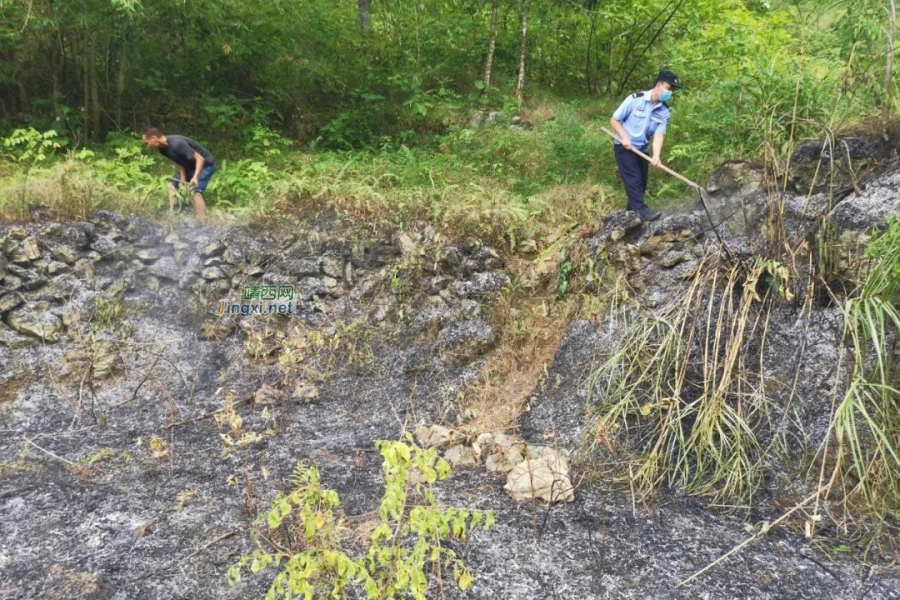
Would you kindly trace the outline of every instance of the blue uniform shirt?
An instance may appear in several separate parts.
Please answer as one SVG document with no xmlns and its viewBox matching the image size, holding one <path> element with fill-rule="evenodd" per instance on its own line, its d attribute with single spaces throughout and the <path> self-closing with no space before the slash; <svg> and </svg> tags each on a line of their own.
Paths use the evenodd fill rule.
<svg viewBox="0 0 900 600">
<path fill-rule="evenodd" d="M 665 102 L 659 102 L 654 106 L 651 100 L 651 91 L 635 93 L 626 98 L 614 113 L 613 118 L 621 122 L 634 147 L 641 148 L 648 145 L 649 140 L 656 132 L 664 136 L 671 111 Z"/>
</svg>

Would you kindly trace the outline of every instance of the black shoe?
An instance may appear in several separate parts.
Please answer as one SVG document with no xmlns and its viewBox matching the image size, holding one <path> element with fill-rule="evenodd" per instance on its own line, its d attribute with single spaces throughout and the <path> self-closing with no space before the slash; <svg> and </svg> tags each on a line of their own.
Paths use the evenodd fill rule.
<svg viewBox="0 0 900 600">
<path fill-rule="evenodd" d="M 651 222 L 656 220 L 661 217 L 661 213 L 657 212 L 649 211 L 648 212 L 641 214 L 641 219 L 645 222 Z"/>
</svg>

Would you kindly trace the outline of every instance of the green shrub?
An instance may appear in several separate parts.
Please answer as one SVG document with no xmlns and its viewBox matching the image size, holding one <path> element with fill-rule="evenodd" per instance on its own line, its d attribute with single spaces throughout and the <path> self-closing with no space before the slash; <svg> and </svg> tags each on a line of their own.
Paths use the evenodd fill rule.
<svg viewBox="0 0 900 600">
<path fill-rule="evenodd" d="M 370 536 L 367 551 L 351 556 L 347 525 L 336 513 L 341 504 L 337 492 L 321 487 L 318 469 L 299 463 L 294 473 L 294 490 L 275 499 L 269 512 L 262 516 L 256 526 L 264 526 L 269 534 L 257 536 L 258 549 L 243 557 L 227 571 L 231 585 L 241 582 L 244 571 L 255 574 L 269 567 L 279 568 L 266 596 L 267 600 L 301 598 L 308 600 L 327 597 L 345 599 L 360 591 L 371 600 L 384 600 L 407 597 L 426 600 L 430 576 L 449 572 L 462 590 L 473 585 L 473 576 L 448 543 L 452 540 L 464 540 L 476 529 L 489 529 L 494 523 L 493 513 L 454 507 L 440 508 L 431 486 L 437 481 L 446 479 L 450 472 L 449 463 L 438 457 L 435 449 L 425 450 L 415 445 L 408 433 L 406 441 L 381 441 L 376 444 L 384 460 L 382 465 L 385 487 L 378 513 L 379 522 Z M 264 549 L 262 540 L 276 540 L 277 548 Z"/>
</svg>

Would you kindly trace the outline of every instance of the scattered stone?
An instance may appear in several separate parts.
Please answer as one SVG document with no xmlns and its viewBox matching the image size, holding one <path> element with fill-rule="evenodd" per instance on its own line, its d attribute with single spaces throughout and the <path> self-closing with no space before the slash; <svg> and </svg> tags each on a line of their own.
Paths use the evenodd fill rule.
<svg viewBox="0 0 900 600">
<path fill-rule="evenodd" d="M 80 259 L 73 265 L 73 272 L 81 278 L 88 286 L 92 288 L 96 287 L 97 283 L 96 277 L 90 259 Z"/>
<path fill-rule="evenodd" d="M 11 262 L 22 265 L 27 264 L 40 258 L 40 251 L 37 242 L 34 237 L 29 236 L 15 245 L 11 255 Z"/>
<path fill-rule="evenodd" d="M 267 384 L 263 384 L 252 396 L 252 400 L 254 404 L 263 405 L 271 405 L 280 402 L 282 398 L 282 393 L 277 389 Z"/>
<path fill-rule="evenodd" d="M 400 248 L 401 254 L 404 258 L 409 258 L 418 254 L 418 246 L 406 232 L 401 232 L 397 234 L 396 239 L 397 244 Z"/>
<path fill-rule="evenodd" d="M 505 488 L 514 499 L 518 501 L 538 499 L 548 504 L 563 502 L 572 502 L 574 498 L 574 491 L 569 476 L 569 466 L 566 458 L 557 450 L 547 447 L 539 447 L 529 446 L 527 457 L 510 471 L 507 477 Z"/>
<path fill-rule="evenodd" d="M 441 331 L 438 342 L 441 359 L 445 362 L 458 366 L 464 366 L 481 356 L 493 348 L 496 342 L 496 337 L 492 325 L 483 319 L 475 319 L 456 322 L 448 326 Z"/>
<path fill-rule="evenodd" d="M 496 125 L 501 115 L 500 111 L 491 111 L 479 110 L 472 116 L 467 125 L 469 129 L 478 129 L 485 126 L 492 125 Z"/>
<path fill-rule="evenodd" d="M 20 333 L 36 337 L 47 343 L 54 343 L 58 341 L 62 332 L 62 324 L 59 318 L 50 312 L 50 305 L 46 302 L 35 302 L 12 310 L 7 317 L 7 322 L 10 327 Z"/>
<path fill-rule="evenodd" d="M 523 241 L 519 244 L 517 249 L 520 254 L 527 257 L 532 257 L 537 254 L 538 250 L 537 244 L 534 239 L 528 239 Z"/>
<path fill-rule="evenodd" d="M 153 275 L 147 274 L 139 279 L 140 286 L 149 291 L 156 292 L 160 289 L 160 279 Z"/>
<path fill-rule="evenodd" d="M 50 261 L 46 266 L 45 270 L 50 276 L 65 273 L 71 270 L 70 266 L 64 262 L 54 261 Z"/>
<path fill-rule="evenodd" d="M 878 135 L 862 134 L 823 140 L 811 140 L 800 144 L 790 158 L 790 179 L 798 192 L 805 194 L 812 188 L 814 192 L 826 191 L 833 185 L 835 191 L 850 188 L 856 184 L 859 173 L 889 160 L 893 151 L 890 142 Z"/>
<path fill-rule="evenodd" d="M 6 313 L 20 305 L 24 300 L 20 294 L 13 292 L 2 294 L 0 294 L 0 314 Z"/>
<path fill-rule="evenodd" d="M 182 270 L 171 256 L 164 256 L 148 267 L 149 274 L 162 279 L 167 279 L 170 281 L 178 281 L 183 274 Z"/>
<path fill-rule="evenodd" d="M 427 332 L 433 335 L 438 332 L 441 328 L 453 318 L 453 314 L 439 296 L 432 296 L 440 300 L 442 305 L 436 305 L 433 303 L 415 315 L 412 322 L 412 328 L 416 333 Z"/>
<path fill-rule="evenodd" d="M 12 350 L 24 348 L 38 344 L 38 340 L 30 336 L 22 334 L 8 327 L 0 321 L 0 345 Z"/>
<path fill-rule="evenodd" d="M 160 258 L 160 254 L 158 250 L 151 248 L 147 248 L 138 250 L 135 254 L 136 258 L 142 262 L 148 264 L 154 263 Z"/>
<path fill-rule="evenodd" d="M 236 265 L 240 263 L 245 259 L 244 254 L 239 248 L 234 245 L 226 246 L 226 250 L 222 253 L 222 258 L 226 263 Z"/>
<path fill-rule="evenodd" d="M 221 241 L 204 239 L 197 242 L 197 251 L 201 257 L 206 258 L 220 255 L 225 251 L 226 247 Z"/>
<path fill-rule="evenodd" d="M 402 372 L 406 374 L 422 372 L 430 366 L 430 352 L 426 347 L 420 346 L 414 346 L 406 350 L 401 353 L 399 360 Z"/>
<path fill-rule="evenodd" d="M 92 358 L 91 362 L 92 368 L 92 376 L 97 379 L 104 379 L 112 374 L 113 366 L 118 356 L 118 352 L 115 342 L 108 340 L 102 340 L 93 345 L 92 352 Z"/>
<path fill-rule="evenodd" d="M 437 264 L 439 271 L 445 273 L 456 276 L 460 274 L 463 261 L 462 252 L 454 246 L 445 246 L 440 252 Z"/>
<path fill-rule="evenodd" d="M 455 430 L 439 425 L 423 425 L 418 426 L 415 431 L 416 437 L 420 445 L 427 448 L 443 445 L 453 440 L 458 436 Z"/>
<path fill-rule="evenodd" d="M 484 433 L 478 436 L 475 446 L 477 451 L 480 455 L 485 456 L 485 466 L 488 471 L 506 473 L 510 471 L 524 459 L 526 450 L 526 445 L 523 441 L 500 432 Z"/>
<path fill-rule="evenodd" d="M 328 290 L 328 287 L 323 279 L 316 277 L 305 277 L 299 281 L 298 285 L 295 286 L 295 296 L 302 300 L 311 300 L 314 296 L 327 294 Z"/>
<path fill-rule="evenodd" d="M 265 269 L 261 266 L 257 264 L 254 264 L 247 267 L 244 271 L 245 274 L 250 277 L 255 277 L 261 275 L 265 273 Z"/>
<path fill-rule="evenodd" d="M 473 448 L 462 444 L 458 444 L 447 449 L 444 454 L 444 458 L 455 468 L 469 466 L 476 466 L 478 462 Z"/>
<path fill-rule="evenodd" d="M 5 273 L 0 280 L 2 284 L 3 289 L 9 292 L 17 290 L 21 288 L 23 283 L 22 279 L 17 276 L 10 273 Z"/>
<path fill-rule="evenodd" d="M 616 242 L 621 240 L 628 234 L 641 227 L 643 222 L 637 214 L 632 211 L 624 211 L 620 212 L 612 213 L 605 218 L 603 230 L 606 234 L 605 237 L 611 241 Z"/>
<path fill-rule="evenodd" d="M 318 258 L 301 258 L 287 262 L 285 266 L 285 272 L 291 276 L 301 278 L 301 277 L 316 276 L 320 273 L 320 262 Z"/>
<path fill-rule="evenodd" d="M 324 274 L 335 279 L 340 279 L 343 277 L 344 269 L 344 260 L 335 256 L 323 256 L 321 262 L 321 269 Z"/>
<path fill-rule="evenodd" d="M 27 280 L 22 283 L 21 290 L 24 291 L 32 291 L 37 290 L 43 287 L 47 284 L 49 280 L 47 278 L 38 276 L 33 276 Z"/>
<path fill-rule="evenodd" d="M 195 256 L 192 249 L 190 245 L 184 242 L 179 241 L 173 245 L 174 255 L 176 261 L 183 263 L 190 258 Z M 200 260 L 199 256 L 196 256 L 197 261 Z"/>
<path fill-rule="evenodd" d="M 319 397 L 319 390 L 315 385 L 305 380 L 299 380 L 296 385 L 293 391 L 292 398 L 296 401 L 308 403 L 313 401 Z"/>
<path fill-rule="evenodd" d="M 664 268 L 671 268 L 689 260 L 691 257 L 683 252 L 669 252 L 660 257 L 659 264 Z"/>
<path fill-rule="evenodd" d="M 218 266 L 211 266 L 203 269 L 201 273 L 201 277 L 206 280 L 212 281 L 213 280 L 223 279 L 227 277 L 226 273 Z"/>
<path fill-rule="evenodd" d="M 67 328 L 71 328 L 81 321 L 83 316 L 82 312 L 79 308 L 72 306 L 67 306 L 62 309 L 59 314 L 63 324 Z"/>
<path fill-rule="evenodd" d="M 114 254 L 118 248 L 115 242 L 105 236 L 98 236 L 90 243 L 90 248 L 99 254 L 101 258 L 105 258 Z"/>
<path fill-rule="evenodd" d="M 653 257 L 663 253 L 672 248 L 674 244 L 674 235 L 666 233 L 654 235 L 647 239 L 640 247 L 640 251 L 641 255 Z"/>
<path fill-rule="evenodd" d="M 485 466 L 488 471 L 494 472 L 507 473 L 511 471 L 524 459 L 525 449 L 525 444 L 521 442 L 504 447 L 499 445 L 489 454 L 485 460 Z"/>
<path fill-rule="evenodd" d="M 385 278 L 385 274 L 382 270 L 381 272 L 371 273 L 364 275 L 356 284 L 350 293 L 351 299 L 358 300 L 369 298 L 377 292 L 378 288 Z"/>
<path fill-rule="evenodd" d="M 469 280 L 456 281 L 449 286 L 449 290 L 458 297 L 463 298 L 482 298 L 490 294 L 499 290 L 509 283 L 509 278 L 505 274 L 498 272 L 484 272 L 480 273 L 475 273 L 473 277 Z"/>
<path fill-rule="evenodd" d="M 482 246 L 477 248 L 469 258 L 464 261 L 464 269 L 468 272 L 493 271 L 503 268 L 504 263 L 498 252 L 494 249 L 488 246 Z"/>
<path fill-rule="evenodd" d="M 23 292 L 23 296 L 29 301 L 62 301 L 65 297 L 65 292 L 54 283 L 42 278 L 42 279 L 26 284 L 22 289 L 27 291 Z"/>
<path fill-rule="evenodd" d="M 763 165 L 737 160 L 730 160 L 720 164 L 708 179 L 706 189 L 710 194 L 725 190 L 729 191 L 738 190 L 745 195 L 756 191 L 764 187 L 765 173 Z"/>
<path fill-rule="evenodd" d="M 428 291 L 432 294 L 437 294 L 447 288 L 449 284 L 454 281 L 451 277 L 444 275 L 436 275 L 429 280 Z"/>
</svg>

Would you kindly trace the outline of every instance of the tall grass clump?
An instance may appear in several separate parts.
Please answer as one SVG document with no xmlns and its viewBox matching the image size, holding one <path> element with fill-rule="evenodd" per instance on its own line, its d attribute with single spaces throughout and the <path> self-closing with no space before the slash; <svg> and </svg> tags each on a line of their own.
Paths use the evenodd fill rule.
<svg viewBox="0 0 900 600">
<path fill-rule="evenodd" d="M 833 462 L 828 460 L 828 447 L 823 445 L 821 452 L 823 480 L 826 465 L 834 464 L 826 486 L 828 493 L 838 492 L 849 513 L 861 503 L 881 516 L 900 513 L 900 394 L 897 364 L 897 338 L 900 333 L 900 312 L 898 308 L 900 285 L 900 221 L 895 217 L 887 228 L 870 246 L 868 254 L 872 261 L 867 277 L 857 292 L 843 304 L 844 324 L 844 337 L 849 354 L 850 372 L 846 391 L 834 410 L 832 425 L 835 446 Z"/>
<path fill-rule="evenodd" d="M 698 273 L 682 299 L 654 313 L 644 314 L 626 310 L 617 311 L 619 315 L 630 315 L 617 325 L 625 337 L 592 375 L 589 387 L 594 408 L 597 438 L 618 451 L 619 440 L 624 440 L 629 475 L 635 488 L 647 494 L 663 482 L 720 498 L 750 498 L 760 482 L 760 447 L 755 428 L 767 415 L 767 402 L 762 383 L 753 374 L 756 342 L 767 329 L 768 317 L 778 294 L 788 294 L 783 267 L 771 261 L 759 260 L 747 271 L 738 266 L 721 264 L 709 256 L 698 267 Z M 781 278 L 781 285 L 771 285 Z"/>
<path fill-rule="evenodd" d="M 752 266 L 740 266 L 708 257 L 701 262 L 683 296 L 651 313 L 620 305 L 611 311 L 617 342 L 591 376 L 589 400 L 595 429 L 594 449 L 607 449 L 625 468 L 631 488 L 644 495 L 666 484 L 734 505 L 749 505 L 768 471 L 786 449 L 784 424 L 773 430 L 776 397 L 766 375 L 765 356 L 774 310 L 794 297 L 791 290 L 809 286 L 811 280 L 797 281 L 797 273 L 775 261 L 758 258 Z M 817 503 L 826 507 L 835 522 L 847 525 L 861 515 L 879 520 L 900 514 L 900 417 L 897 352 L 900 318 L 898 307 L 900 251 L 900 222 L 895 218 L 886 231 L 878 235 L 868 250 L 871 265 L 856 292 L 845 298 L 830 295 L 843 314 L 843 334 L 835 372 L 837 395 L 832 399 L 822 397 L 824 411 L 832 401 L 829 428 L 814 439 L 801 432 L 799 443 L 816 450 L 804 458 L 789 456 L 808 477 L 799 483 L 820 491 Z M 788 390 L 793 398 L 798 384 L 796 377 Z"/>
</svg>

